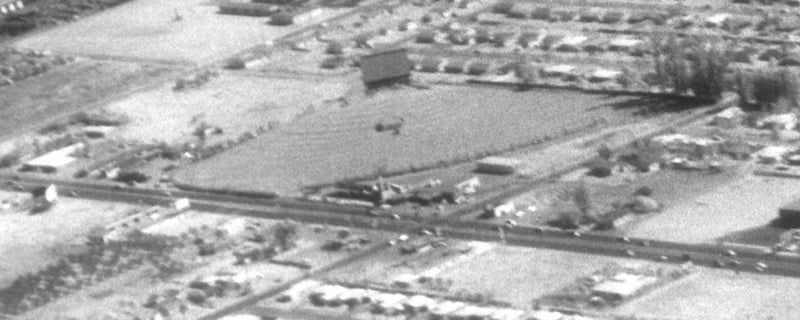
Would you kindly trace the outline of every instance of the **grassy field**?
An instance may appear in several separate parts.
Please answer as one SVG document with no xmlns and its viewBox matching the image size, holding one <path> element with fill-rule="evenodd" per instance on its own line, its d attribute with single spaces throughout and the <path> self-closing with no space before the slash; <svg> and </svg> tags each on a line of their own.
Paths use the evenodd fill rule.
<svg viewBox="0 0 800 320">
<path fill-rule="evenodd" d="M 270 122 L 284 123 L 289 121 L 312 105 L 320 104 L 325 100 L 337 98 L 346 92 L 346 85 L 340 82 L 321 82 L 287 79 L 276 79 L 223 72 L 220 76 L 215 78 L 201 87 L 177 92 L 172 90 L 172 82 L 149 91 L 141 92 L 106 106 L 108 111 L 127 115 L 132 121 L 119 132 L 126 139 L 145 141 L 157 140 L 164 141 L 186 140 L 192 137 L 192 132 L 201 121 L 223 129 L 224 138 L 234 138 L 247 131 L 254 131 L 258 127 L 267 128 Z"/>
<path fill-rule="evenodd" d="M 62 198 L 51 210 L 35 215 L 29 215 L 28 211 L 18 211 L 11 209 L 0 213 L 0 224 L 3 230 L 0 234 L 0 253 L 4 258 L 0 264 L 0 287 L 4 287 L 17 276 L 43 268 L 46 264 L 56 262 L 58 258 L 66 256 L 70 252 L 71 248 L 80 247 L 85 243 L 85 234 L 93 227 L 106 224 L 122 218 L 126 212 L 135 208 L 129 205 L 114 203 L 104 203 L 80 199 Z M 24 199 L 29 197 L 25 194 L 3 192 L 0 196 L 4 199 Z"/>
<path fill-rule="evenodd" d="M 635 314 L 646 318 L 654 316 L 672 319 L 762 319 L 783 320 L 796 319 L 797 313 L 798 296 L 787 293 L 800 291 L 800 280 L 794 278 L 749 274 L 736 274 L 731 271 L 706 269 L 700 275 L 661 289 L 618 308 L 614 312 L 620 314 Z"/>
<path fill-rule="evenodd" d="M 42 75 L 26 79 L 9 86 L 0 87 L 0 137 L 28 129 L 32 126 L 44 125 L 43 121 L 49 118 L 64 115 L 99 102 L 115 94 L 147 83 L 170 72 L 172 68 L 161 65 L 139 64 L 119 62 L 79 59 L 70 64 L 53 69 Z"/>
<path fill-rule="evenodd" d="M 204 63 L 218 60 L 255 45 L 264 43 L 307 25 L 344 11 L 338 9 L 326 10 L 312 21 L 285 27 L 265 25 L 267 19 L 242 16 L 217 14 L 217 7 L 211 5 L 205 0 L 179 0 L 173 1 L 140 0 L 130 2 L 79 21 L 24 38 L 16 43 L 18 47 L 45 49 L 82 55 L 94 55 Z M 182 17 L 179 21 L 175 20 L 176 13 Z"/>
<path fill-rule="evenodd" d="M 437 86 L 427 90 L 406 88 L 382 91 L 360 103 L 350 105 L 341 110 L 314 113 L 280 129 L 181 171 L 175 176 L 182 182 L 200 186 L 231 189 L 288 192 L 302 186 L 330 183 L 343 179 L 380 173 L 395 172 L 493 151 L 497 151 L 545 137 L 560 135 L 563 129 L 589 125 L 603 118 L 610 125 L 634 119 L 631 115 L 634 108 L 624 108 L 629 98 L 591 95 L 566 91 L 533 90 L 521 92 L 483 87 Z M 399 134 L 375 131 L 375 127 L 379 122 L 402 117 L 404 124 Z"/>
</svg>

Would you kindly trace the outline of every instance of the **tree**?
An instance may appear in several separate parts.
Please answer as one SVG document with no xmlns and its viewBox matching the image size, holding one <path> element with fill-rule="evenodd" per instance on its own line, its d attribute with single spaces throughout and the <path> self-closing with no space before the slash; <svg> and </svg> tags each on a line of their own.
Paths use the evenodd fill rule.
<svg viewBox="0 0 800 320">
<path fill-rule="evenodd" d="M 706 46 L 694 46 L 694 56 L 692 68 L 693 72 L 691 78 L 690 86 L 695 96 L 717 100 L 721 98 L 722 94 L 725 90 L 725 72 L 727 71 L 729 62 L 723 51 L 716 47 Z"/>
<path fill-rule="evenodd" d="M 800 92 L 798 87 L 799 83 L 796 75 L 786 68 L 778 70 L 759 71 L 747 78 L 742 79 L 739 85 L 745 88 L 740 88 L 740 95 L 751 96 L 763 111 L 773 111 L 781 103 L 786 103 L 789 108 L 797 108 L 799 104 L 798 101 Z"/>
<path fill-rule="evenodd" d="M 585 182 L 581 181 L 574 191 L 573 196 L 573 201 L 579 210 L 584 216 L 588 215 L 593 208 L 593 204 L 590 191 Z"/>
<path fill-rule="evenodd" d="M 285 221 L 279 223 L 275 225 L 271 228 L 272 239 L 274 244 L 279 248 L 284 251 L 293 248 L 296 244 L 298 236 L 298 228 L 297 224 L 291 221 Z"/>
<path fill-rule="evenodd" d="M 272 25 L 279 26 L 285 26 L 293 24 L 293 16 L 290 14 L 283 12 L 279 12 L 272 15 L 269 23 Z"/>
<path fill-rule="evenodd" d="M 237 70 L 245 69 L 246 65 L 245 61 L 242 59 L 238 57 L 234 57 L 226 60 L 224 66 L 226 69 Z"/>
<path fill-rule="evenodd" d="M 492 12 L 494 13 L 503 14 L 508 14 L 514 7 L 514 2 L 512 1 L 505 0 L 495 4 L 492 8 Z"/>
<path fill-rule="evenodd" d="M 344 50 L 343 46 L 340 42 L 334 41 L 330 42 L 329 42 L 327 47 L 326 48 L 325 52 L 326 54 L 339 55 L 343 54 L 343 50 Z"/>
</svg>

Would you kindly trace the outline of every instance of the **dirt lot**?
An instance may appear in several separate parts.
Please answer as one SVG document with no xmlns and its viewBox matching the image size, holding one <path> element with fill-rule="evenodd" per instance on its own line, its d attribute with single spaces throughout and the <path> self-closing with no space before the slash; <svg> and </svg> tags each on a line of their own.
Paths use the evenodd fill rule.
<svg viewBox="0 0 800 320">
<path fill-rule="evenodd" d="M 225 137 L 234 139 L 245 131 L 254 131 L 259 127 L 267 128 L 270 122 L 285 123 L 307 110 L 309 106 L 319 104 L 325 100 L 334 99 L 344 94 L 347 88 L 343 82 L 321 82 L 287 79 L 277 79 L 224 72 L 199 88 L 173 92 L 171 82 L 152 90 L 138 93 L 109 105 L 105 108 L 112 112 L 127 115 L 132 121 L 119 132 L 122 137 L 130 140 L 147 141 L 155 140 L 171 142 L 185 140 L 192 137 L 192 133 L 199 123 L 204 122 L 222 129 Z"/>
<path fill-rule="evenodd" d="M 760 177 L 749 175 L 729 184 L 704 192 L 698 191 L 698 196 L 694 199 L 669 207 L 663 212 L 638 223 L 632 224 L 627 233 L 631 236 L 683 242 L 703 242 L 715 240 L 726 240 L 726 235 L 733 232 L 767 225 L 777 217 L 778 207 L 797 198 L 800 194 L 795 179 Z"/>
<path fill-rule="evenodd" d="M 507 89 L 458 86 L 440 86 L 425 90 L 407 88 L 383 90 L 361 103 L 349 105 L 342 110 L 314 113 L 292 124 L 248 142 L 216 157 L 189 167 L 175 176 L 184 183 L 210 187 L 267 191 L 290 192 L 301 186 L 328 183 L 345 178 L 391 172 L 429 165 L 507 148 L 551 135 L 558 136 L 563 130 L 589 125 L 603 118 L 608 126 L 631 120 L 633 108 L 625 108 L 628 98 L 599 96 L 565 91 L 536 91 L 514 92 Z M 390 131 L 376 132 L 376 123 L 402 118 L 404 122 L 399 135 Z M 491 101 L 496 105 L 507 106 L 501 110 L 488 107 L 481 101 Z"/>
<path fill-rule="evenodd" d="M 42 75 L 26 79 L 8 86 L 0 87 L 0 111 L 2 115 L 0 122 L 0 136 L 5 136 L 15 132 L 33 129 L 41 125 L 50 118 L 68 114 L 82 108 L 88 107 L 114 95 L 146 84 L 173 71 L 175 67 L 160 65 L 78 59 L 73 63 L 53 69 Z"/>
<path fill-rule="evenodd" d="M 515 247 L 498 247 L 491 251 L 460 264 L 445 272 L 440 276 L 454 280 L 452 291 L 463 289 L 475 292 L 491 292 L 496 300 L 508 302 L 518 308 L 525 308 L 530 306 L 532 300 L 545 294 L 553 292 L 573 282 L 576 277 L 590 273 L 609 263 L 648 265 L 658 266 L 662 264 L 594 255 L 558 251 L 552 250 Z"/>
<path fill-rule="evenodd" d="M 11 209 L 0 212 L 0 223 L 4 232 L 0 232 L 0 254 L 5 257 L 0 264 L 0 287 L 4 287 L 16 277 L 22 274 L 43 268 L 47 264 L 55 261 L 60 257 L 66 256 L 73 248 L 80 247 L 85 243 L 85 235 L 92 227 L 109 223 L 117 220 L 136 207 L 125 204 L 92 201 L 72 198 L 61 198 L 53 208 L 46 212 L 34 215 L 30 215 L 27 210 L 21 211 Z M 3 192 L 0 196 L 4 199 L 26 199 L 30 197 L 26 194 Z"/>
<path fill-rule="evenodd" d="M 189 62 L 202 64 L 218 60 L 255 45 L 261 44 L 303 27 L 343 12 L 341 9 L 327 9 L 313 20 L 286 27 L 265 25 L 266 19 L 243 16 L 217 14 L 217 7 L 211 5 L 205 0 L 180 0 L 167 2 L 156 0 L 137 0 L 70 24 L 22 39 L 15 44 L 20 47 L 46 49 L 80 55 L 117 56 L 121 57 Z M 175 21 L 175 14 L 182 16 L 181 20 Z"/>
<path fill-rule="evenodd" d="M 657 316 L 661 318 L 701 319 L 762 319 L 787 320 L 796 318 L 797 312 L 798 296 L 786 293 L 800 291 L 800 280 L 794 278 L 749 274 L 743 273 L 738 275 L 730 271 L 706 269 L 696 277 L 668 286 L 620 307 L 613 312 L 620 314 L 634 314 L 644 317 Z"/>
</svg>

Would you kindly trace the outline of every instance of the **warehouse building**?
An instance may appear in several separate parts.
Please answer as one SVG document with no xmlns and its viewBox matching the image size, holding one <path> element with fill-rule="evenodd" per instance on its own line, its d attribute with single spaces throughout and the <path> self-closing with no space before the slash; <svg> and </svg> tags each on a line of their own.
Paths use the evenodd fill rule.
<svg viewBox="0 0 800 320">
<path fill-rule="evenodd" d="M 508 158 L 498 157 L 489 157 L 482 159 L 477 162 L 477 171 L 485 173 L 496 174 L 513 174 L 521 163 L 519 160 L 512 159 Z"/>
</svg>

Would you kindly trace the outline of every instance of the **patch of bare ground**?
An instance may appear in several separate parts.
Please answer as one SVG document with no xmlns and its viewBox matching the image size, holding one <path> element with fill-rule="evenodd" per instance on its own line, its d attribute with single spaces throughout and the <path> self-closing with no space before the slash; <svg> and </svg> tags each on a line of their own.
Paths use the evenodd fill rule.
<svg viewBox="0 0 800 320">
<path fill-rule="evenodd" d="M 53 119 L 65 116 L 73 112 L 96 105 L 119 94 L 144 86 L 169 74 L 178 68 L 162 65 L 78 59 L 74 62 L 51 70 L 44 74 L 17 82 L 12 85 L 0 87 L 0 137 L 7 136 L 32 129 Z"/>
</svg>

